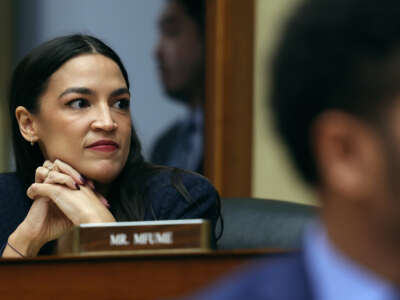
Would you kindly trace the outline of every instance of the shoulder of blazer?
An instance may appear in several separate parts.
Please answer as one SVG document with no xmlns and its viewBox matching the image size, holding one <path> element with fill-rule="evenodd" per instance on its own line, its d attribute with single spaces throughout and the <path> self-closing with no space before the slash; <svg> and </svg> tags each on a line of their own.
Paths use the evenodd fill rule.
<svg viewBox="0 0 400 300">
<path fill-rule="evenodd" d="M 152 205 L 158 219 L 170 219 L 193 218 L 206 217 L 214 219 L 214 209 L 216 213 L 216 208 L 218 196 L 217 192 L 211 183 L 204 177 L 196 173 L 172 168 L 168 168 L 152 176 L 147 182 L 147 199 Z M 174 177 L 182 183 L 181 187 L 183 191 L 179 191 L 174 183 Z M 189 196 L 185 198 L 184 194 Z"/>
<path fill-rule="evenodd" d="M 309 281 L 304 263 L 303 256 L 300 252 L 292 254 L 283 254 L 276 257 L 269 257 L 262 260 L 258 260 L 230 276 L 223 279 L 215 284 L 209 289 L 205 290 L 191 300 L 207 299 L 208 300 L 237 300 L 241 299 L 264 300 L 313 300 Z"/>
</svg>

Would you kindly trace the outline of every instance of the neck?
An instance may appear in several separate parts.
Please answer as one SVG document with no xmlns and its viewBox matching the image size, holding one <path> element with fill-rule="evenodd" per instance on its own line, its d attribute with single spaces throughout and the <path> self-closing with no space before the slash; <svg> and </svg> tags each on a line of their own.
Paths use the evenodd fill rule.
<svg viewBox="0 0 400 300">
<path fill-rule="evenodd" d="M 194 109 L 198 107 L 203 105 L 204 100 L 204 96 L 203 91 L 199 89 L 199 90 L 196 91 L 189 96 L 187 97 L 187 101 L 186 101 L 191 109 Z"/>
<path fill-rule="evenodd" d="M 368 213 L 361 206 L 352 207 L 351 201 L 347 201 L 331 199 L 324 199 L 324 206 L 321 211 L 321 217 L 328 236 L 333 245 L 346 256 L 356 263 L 368 269 L 372 272 L 398 285 L 400 284 L 400 240 L 394 236 L 393 232 L 388 232 L 379 222 L 375 222 Z"/>
</svg>

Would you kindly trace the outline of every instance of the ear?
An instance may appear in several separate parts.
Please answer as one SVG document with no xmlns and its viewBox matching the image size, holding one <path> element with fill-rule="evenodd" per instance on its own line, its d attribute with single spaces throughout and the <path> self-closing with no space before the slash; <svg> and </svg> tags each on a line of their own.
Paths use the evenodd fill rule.
<svg viewBox="0 0 400 300">
<path fill-rule="evenodd" d="M 377 178 L 370 172 L 376 172 L 381 156 L 379 138 L 375 131 L 366 123 L 349 114 L 335 110 L 322 113 L 315 122 L 312 131 L 313 144 L 316 163 L 321 181 L 321 187 L 329 190 L 329 192 L 343 199 L 364 199 L 374 185 L 370 178 Z"/>
<path fill-rule="evenodd" d="M 25 140 L 32 143 L 38 141 L 37 131 L 34 117 L 26 108 L 22 106 L 18 106 L 16 109 L 15 114 L 17 121 L 18 122 L 20 131 Z"/>
</svg>

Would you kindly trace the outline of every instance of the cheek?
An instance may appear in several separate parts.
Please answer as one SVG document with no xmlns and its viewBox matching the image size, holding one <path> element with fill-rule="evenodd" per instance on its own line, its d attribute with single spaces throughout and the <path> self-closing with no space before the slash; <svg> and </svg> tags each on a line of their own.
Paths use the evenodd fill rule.
<svg viewBox="0 0 400 300">
<path fill-rule="evenodd" d="M 73 121 L 63 122 L 50 122 L 46 124 L 40 132 L 40 145 L 42 152 L 46 159 L 54 160 L 58 158 L 59 159 L 66 161 L 72 160 L 77 158 L 77 151 L 80 147 L 82 143 L 82 138 L 84 134 L 83 126 L 78 120 Z"/>
</svg>

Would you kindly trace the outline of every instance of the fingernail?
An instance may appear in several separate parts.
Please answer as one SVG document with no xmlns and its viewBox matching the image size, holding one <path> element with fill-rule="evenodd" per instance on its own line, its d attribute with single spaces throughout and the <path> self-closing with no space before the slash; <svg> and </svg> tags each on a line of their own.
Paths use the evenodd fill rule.
<svg viewBox="0 0 400 300">
<path fill-rule="evenodd" d="M 103 204 L 108 208 L 110 208 L 110 205 L 107 200 L 103 197 L 100 198 L 100 199 Z"/>
<path fill-rule="evenodd" d="M 83 182 L 81 183 L 85 185 L 87 182 L 87 180 L 82 176 L 80 176 L 80 181 Z"/>
<path fill-rule="evenodd" d="M 95 190 L 95 186 L 93 182 L 90 180 L 88 180 L 87 183 L 92 190 Z"/>
<path fill-rule="evenodd" d="M 80 188 L 78 184 L 76 183 L 75 182 L 75 186 L 77 190 L 80 190 Z"/>
</svg>

